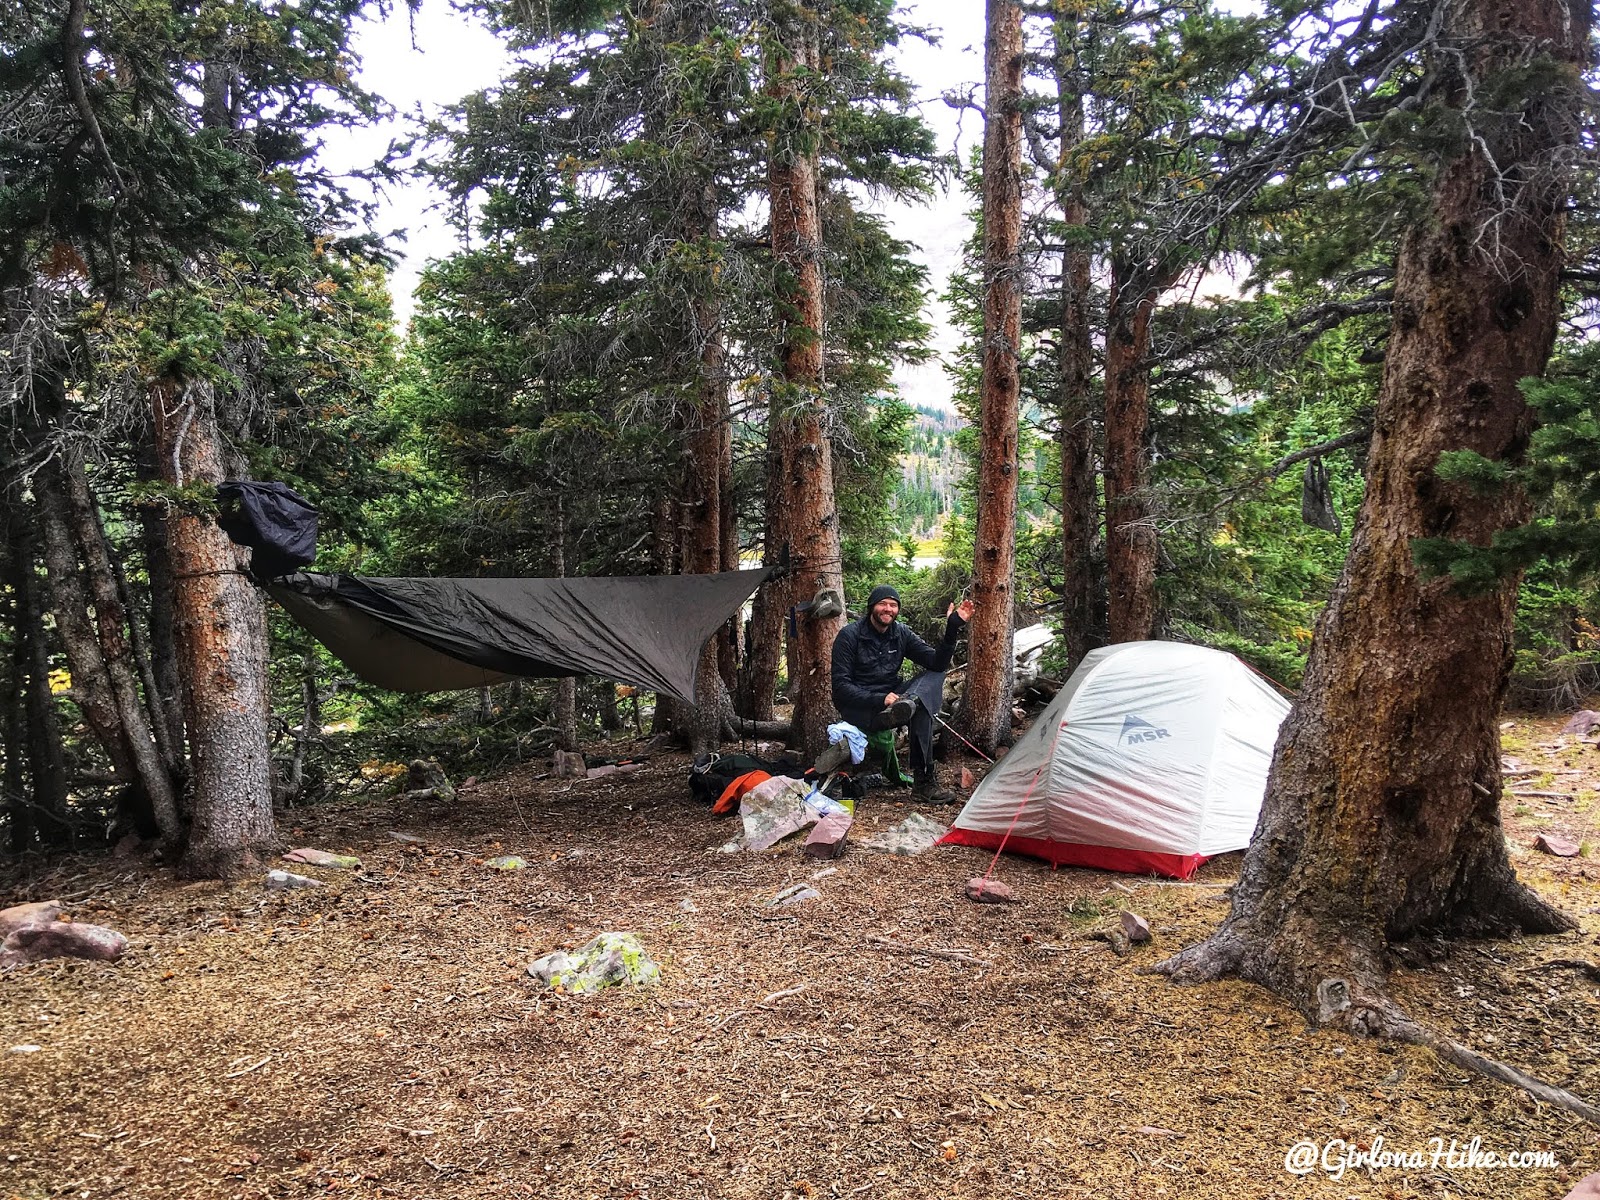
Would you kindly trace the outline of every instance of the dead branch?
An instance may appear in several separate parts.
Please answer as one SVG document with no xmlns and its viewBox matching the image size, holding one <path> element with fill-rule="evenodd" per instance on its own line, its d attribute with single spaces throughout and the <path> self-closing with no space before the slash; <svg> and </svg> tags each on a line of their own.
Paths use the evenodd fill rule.
<svg viewBox="0 0 1600 1200">
<path fill-rule="evenodd" d="M 952 948 L 938 948 L 911 946 L 881 937 L 873 937 L 868 940 L 872 945 L 906 955 L 935 957 L 985 967 L 989 965 L 987 961 L 979 959 L 964 951 Z"/>
</svg>

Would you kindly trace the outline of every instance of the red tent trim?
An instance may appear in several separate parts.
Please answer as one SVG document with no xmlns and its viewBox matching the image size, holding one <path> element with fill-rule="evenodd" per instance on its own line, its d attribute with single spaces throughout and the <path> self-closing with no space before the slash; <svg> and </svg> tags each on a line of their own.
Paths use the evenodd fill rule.
<svg viewBox="0 0 1600 1200">
<path fill-rule="evenodd" d="M 1187 855 L 1052 841 L 1048 839 L 1012 836 L 1008 837 L 999 833 L 953 828 L 938 843 L 970 846 L 994 850 L 1005 849 L 1034 856 L 1050 862 L 1054 866 L 1078 866 L 1136 874 L 1155 874 L 1185 880 L 1191 878 L 1208 856 L 1196 854 Z"/>
</svg>

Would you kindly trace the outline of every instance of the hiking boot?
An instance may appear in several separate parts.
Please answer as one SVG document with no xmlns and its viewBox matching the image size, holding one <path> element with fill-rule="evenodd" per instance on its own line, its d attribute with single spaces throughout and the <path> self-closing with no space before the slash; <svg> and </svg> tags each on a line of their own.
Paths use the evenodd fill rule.
<svg viewBox="0 0 1600 1200">
<path fill-rule="evenodd" d="M 848 742 L 841 740 L 825 749 L 815 760 L 814 769 L 819 775 L 825 775 L 850 765 L 852 758 Z"/>
<path fill-rule="evenodd" d="M 900 727 L 909 724 L 916 710 L 916 700 L 900 699 L 888 708 L 889 719 L 886 728 Z"/>
<path fill-rule="evenodd" d="M 914 782 L 912 798 L 914 802 L 930 806 L 942 806 L 955 803 L 958 798 L 956 792 L 940 784 L 937 771 L 931 771 L 925 774 L 918 774 Z"/>
</svg>

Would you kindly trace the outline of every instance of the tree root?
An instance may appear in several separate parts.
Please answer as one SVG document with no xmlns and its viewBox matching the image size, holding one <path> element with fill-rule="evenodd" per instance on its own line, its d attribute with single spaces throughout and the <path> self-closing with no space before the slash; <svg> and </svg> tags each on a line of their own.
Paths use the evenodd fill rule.
<svg viewBox="0 0 1600 1200">
<path fill-rule="evenodd" d="M 1213 982 L 1238 973 L 1243 959 L 1243 946 L 1238 940 L 1220 930 L 1211 937 L 1145 969 L 1147 973 L 1164 975 L 1176 984 L 1195 984 Z"/>
<path fill-rule="evenodd" d="M 1375 1034 L 1408 1044 L 1427 1048 L 1451 1063 L 1500 1083 L 1522 1089 L 1538 1100 L 1574 1114 L 1600 1127 L 1600 1108 L 1565 1090 L 1546 1083 L 1504 1063 L 1486 1057 L 1457 1042 L 1419 1024 L 1406 1016 L 1394 1005 L 1386 1003 L 1376 1023 Z"/>
<path fill-rule="evenodd" d="M 1317 985 L 1314 1006 L 1309 1003 L 1299 1006 L 1316 1026 L 1337 1028 L 1356 1035 L 1388 1039 L 1425 1048 L 1451 1063 L 1499 1083 L 1522 1089 L 1538 1100 L 1574 1114 L 1600 1127 L 1600 1107 L 1556 1086 L 1544 1082 L 1509 1065 L 1487 1057 L 1414 1021 L 1384 995 L 1354 994 L 1346 979 L 1326 978 Z M 1249 978 L 1243 941 L 1220 930 L 1213 937 L 1146 969 L 1148 973 L 1164 975 L 1179 985 L 1212 982 L 1229 975 Z M 1255 978 L 1277 994 L 1290 999 L 1283 988 Z"/>
</svg>

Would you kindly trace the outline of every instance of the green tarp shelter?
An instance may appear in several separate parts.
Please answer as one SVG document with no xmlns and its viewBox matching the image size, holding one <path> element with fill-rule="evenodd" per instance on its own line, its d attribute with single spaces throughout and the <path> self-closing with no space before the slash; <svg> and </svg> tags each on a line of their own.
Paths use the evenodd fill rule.
<svg viewBox="0 0 1600 1200">
<path fill-rule="evenodd" d="M 591 674 L 692 701 L 701 649 L 716 629 L 735 614 L 774 568 L 708 575 L 530 579 L 365 578 L 307 573 L 282 576 L 265 585 L 272 596 L 354 673 L 370 683 L 397 691 L 422 692 L 478 687 L 519 677 L 556 677 Z"/>
</svg>

